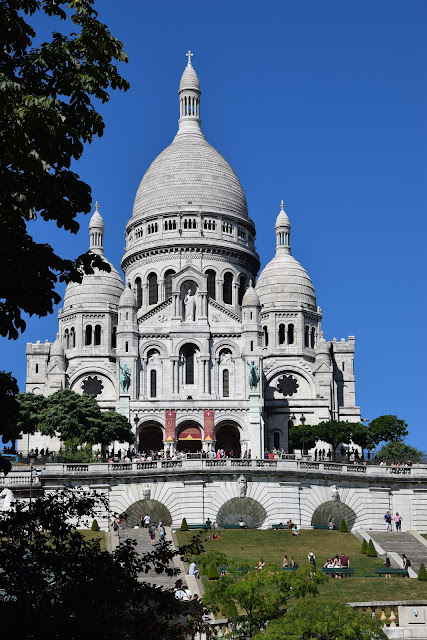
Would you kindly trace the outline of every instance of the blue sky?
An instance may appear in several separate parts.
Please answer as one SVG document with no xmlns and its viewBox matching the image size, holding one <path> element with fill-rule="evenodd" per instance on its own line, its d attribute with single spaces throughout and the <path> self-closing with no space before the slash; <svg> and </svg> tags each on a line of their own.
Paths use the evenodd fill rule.
<svg viewBox="0 0 427 640">
<path fill-rule="evenodd" d="M 75 168 L 90 185 L 106 225 L 105 244 L 107 257 L 120 269 L 125 229 L 139 182 L 152 160 L 171 142 L 177 129 L 179 82 L 189 47 L 194 53 L 193 64 L 199 76 L 202 91 L 201 114 L 205 136 L 230 162 L 245 189 L 250 214 L 257 227 L 257 246 L 263 267 L 275 255 L 274 222 L 283 198 L 292 226 L 291 242 L 293 255 L 303 264 L 312 279 L 323 314 L 323 329 L 326 340 L 356 335 L 356 397 L 364 418 L 372 419 L 383 414 L 396 414 L 409 422 L 409 443 L 425 450 L 423 427 L 425 376 L 425 242 L 427 110 L 426 55 L 427 4 L 424 0 L 400 1 L 243 0 L 187 3 L 165 0 L 158 3 L 100 0 L 95 3 L 101 18 L 124 44 L 131 61 L 120 69 L 132 85 L 128 93 L 117 93 L 101 109 L 107 127 L 104 136 L 89 147 Z M 57 314 L 44 318 L 29 318 L 26 333 L 16 342 L 1 341 L 2 368 L 13 371 L 24 391 L 26 370 L 25 343 L 56 338 Z M 33 228 L 38 240 L 51 243 L 62 254 L 73 258 L 88 248 L 87 217 L 82 216 L 80 233 L 74 237 L 51 224 L 36 222 Z"/>
</svg>

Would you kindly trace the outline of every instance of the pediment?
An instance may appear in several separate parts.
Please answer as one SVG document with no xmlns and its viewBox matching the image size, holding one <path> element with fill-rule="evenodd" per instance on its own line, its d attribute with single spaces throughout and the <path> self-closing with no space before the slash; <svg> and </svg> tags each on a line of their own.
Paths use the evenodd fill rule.
<svg viewBox="0 0 427 640">
<path fill-rule="evenodd" d="M 65 367 L 61 367 L 58 363 L 54 363 L 51 367 L 48 367 L 47 371 L 48 375 L 55 374 L 61 374 L 61 375 L 65 373 Z"/>
<path fill-rule="evenodd" d="M 326 364 L 325 362 L 321 362 L 318 367 L 313 370 L 314 375 L 315 374 L 320 373 L 326 373 L 331 374 L 331 367 Z"/>
</svg>

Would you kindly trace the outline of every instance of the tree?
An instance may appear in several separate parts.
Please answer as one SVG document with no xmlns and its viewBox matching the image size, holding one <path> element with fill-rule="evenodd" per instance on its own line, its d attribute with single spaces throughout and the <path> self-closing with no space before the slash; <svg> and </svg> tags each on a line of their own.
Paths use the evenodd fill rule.
<svg viewBox="0 0 427 640">
<path fill-rule="evenodd" d="M 186 546 L 174 552 L 169 543 L 162 544 L 153 552 L 140 557 L 131 541 L 121 544 L 111 553 L 101 551 L 98 540 L 88 540 L 70 524 L 96 514 L 103 501 L 93 495 L 64 491 L 33 500 L 31 511 L 27 504 L 17 501 L 15 512 L 0 515 L 0 589 L 0 611 L 3 635 L 13 637 L 19 629 L 19 636 L 35 640 L 91 640 L 100 637 L 110 640 L 137 640 L 160 635 L 168 640 L 192 637 L 196 630 L 203 630 L 201 616 L 204 608 L 196 602 L 182 602 L 175 599 L 173 592 L 138 581 L 138 575 L 151 569 L 174 576 L 177 570 L 170 567 L 174 555 L 188 552 Z"/>
<path fill-rule="evenodd" d="M 58 436 L 72 450 L 76 450 L 78 445 L 87 444 L 91 445 L 100 444 L 104 447 L 114 441 L 133 443 L 134 437 L 131 427 L 125 416 L 112 411 L 102 412 L 93 395 L 80 395 L 69 389 L 59 391 L 47 397 L 26 393 L 17 397 L 22 407 L 19 423 L 28 429 L 38 429 L 43 434 L 51 437 Z"/>
<path fill-rule="evenodd" d="M 390 441 L 383 446 L 377 453 L 377 458 L 384 460 L 388 463 L 394 462 L 399 463 L 410 461 L 414 463 L 423 462 L 426 458 L 426 453 L 403 442 L 399 441 Z"/>
<path fill-rule="evenodd" d="M 419 569 L 418 575 L 418 579 L 422 581 L 427 581 L 427 571 L 426 571 L 424 563 L 421 563 Z"/>
<path fill-rule="evenodd" d="M 317 425 L 315 431 L 317 439 L 332 444 L 334 456 L 335 457 L 336 448 L 342 443 L 347 444 L 351 443 L 353 429 L 353 425 L 346 421 L 341 421 L 331 420 L 333 421 L 322 422 Z"/>
<path fill-rule="evenodd" d="M 266 630 L 254 636 L 254 640 L 298 640 L 364 640 L 382 638 L 388 638 L 383 630 L 381 620 L 374 619 L 362 611 L 355 610 L 345 603 L 331 602 L 318 602 L 311 599 L 307 601 L 300 601 L 293 605 L 291 609 L 275 621 L 267 625 Z"/>
<path fill-rule="evenodd" d="M 373 542 L 371 538 L 368 543 L 367 550 L 367 556 L 370 557 L 377 557 L 377 552 L 376 550 Z"/>
<path fill-rule="evenodd" d="M 315 432 L 316 426 L 308 425 L 302 425 L 296 424 L 291 427 L 289 431 L 289 447 L 294 450 L 298 449 L 302 451 L 304 442 L 304 449 L 309 449 L 315 446 L 317 439 Z"/>
<path fill-rule="evenodd" d="M 5 0 L 0 4 L 0 21 L 3 26 L 2 36 L 0 90 L 2 94 L 2 116 L 0 130 L 2 159 L 0 170 L 2 189 L 0 197 L 0 228 L 2 241 L 0 249 L 0 335 L 15 339 L 25 328 L 22 312 L 42 316 L 52 312 L 60 297 L 54 290 L 57 281 L 82 280 L 83 272 L 92 273 L 94 267 L 109 271 L 110 267 L 98 255 L 87 253 L 74 260 L 65 259 L 57 255 L 50 245 L 36 243 L 28 230 L 36 217 L 55 221 L 58 227 L 76 233 L 80 227 L 75 218 L 80 212 L 89 213 L 91 205 L 91 190 L 70 167 L 71 162 L 80 158 L 86 143 L 103 134 L 104 122 L 94 106 L 109 101 L 109 89 L 127 90 L 130 84 L 119 75 L 115 62 L 128 62 L 122 43 L 111 35 L 106 26 L 98 21 L 91 0 Z M 44 13 L 65 21 L 65 30 L 72 26 L 71 35 L 54 32 L 50 41 L 33 48 L 32 41 L 37 35 L 30 23 L 32 18 Z"/>
<path fill-rule="evenodd" d="M 375 444 L 372 440 L 372 435 L 370 430 L 368 426 L 366 426 L 361 423 L 352 423 L 352 430 L 351 441 L 355 444 L 361 447 L 363 456 L 364 449 L 372 450 L 375 446 Z"/>
<path fill-rule="evenodd" d="M 391 441 L 395 442 L 400 441 L 408 435 L 407 423 L 402 419 L 397 418 L 395 415 L 383 415 L 371 421 L 369 428 L 369 436 L 371 441 L 374 445 L 378 445 L 381 442 L 386 442 Z"/>
<path fill-rule="evenodd" d="M 317 586 L 325 581 L 326 577 L 320 573 L 313 573 L 309 567 L 293 572 L 287 572 L 275 567 L 264 566 L 262 570 L 251 570 L 245 577 L 235 577 L 229 564 L 227 574 L 213 583 L 204 597 L 204 603 L 214 611 L 221 611 L 223 607 L 231 602 L 235 605 L 238 612 L 231 618 L 232 638 L 251 638 L 262 631 L 268 622 L 282 616 L 288 602 L 309 594 L 314 595 L 318 593 Z"/>
<path fill-rule="evenodd" d="M 0 370 L 0 435 L 2 435 L 5 443 L 9 441 L 15 442 L 16 434 L 15 429 L 19 414 L 19 405 L 16 399 L 16 395 L 19 391 L 16 379 L 11 374 Z M 0 458 L 0 470 L 6 474 L 11 470 L 11 464 L 7 459 Z"/>
</svg>

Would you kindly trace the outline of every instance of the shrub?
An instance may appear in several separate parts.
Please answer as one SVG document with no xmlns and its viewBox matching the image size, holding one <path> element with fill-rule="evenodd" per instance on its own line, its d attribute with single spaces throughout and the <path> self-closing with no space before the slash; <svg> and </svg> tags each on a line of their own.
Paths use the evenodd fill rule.
<svg viewBox="0 0 427 640">
<path fill-rule="evenodd" d="M 212 550 L 203 554 L 198 560 L 198 565 L 202 573 L 206 574 L 210 565 L 213 565 L 217 567 L 228 564 L 227 556 L 223 552 Z"/>
<path fill-rule="evenodd" d="M 91 526 L 91 530 L 94 531 L 100 531 L 100 528 L 96 519 L 94 519 Z"/>
<path fill-rule="evenodd" d="M 182 531 L 188 531 L 188 525 L 186 519 L 187 518 L 183 518 L 180 529 Z"/>
<path fill-rule="evenodd" d="M 368 546 L 367 542 L 364 538 L 362 544 L 361 549 L 361 553 L 363 554 L 367 554 Z"/>
<path fill-rule="evenodd" d="M 421 563 L 419 568 L 418 577 L 419 580 L 427 581 L 427 572 L 424 563 Z"/>
<path fill-rule="evenodd" d="M 377 552 L 375 549 L 372 539 L 370 539 L 368 544 L 367 551 L 367 556 L 372 557 L 377 557 Z"/>
<path fill-rule="evenodd" d="M 208 569 L 207 574 L 208 580 L 215 580 L 219 578 L 219 574 L 218 567 L 214 564 L 212 564 L 208 566 Z"/>
<path fill-rule="evenodd" d="M 340 532 L 348 532 L 348 528 L 345 520 L 343 519 L 342 518 L 341 523 L 339 529 Z"/>
</svg>

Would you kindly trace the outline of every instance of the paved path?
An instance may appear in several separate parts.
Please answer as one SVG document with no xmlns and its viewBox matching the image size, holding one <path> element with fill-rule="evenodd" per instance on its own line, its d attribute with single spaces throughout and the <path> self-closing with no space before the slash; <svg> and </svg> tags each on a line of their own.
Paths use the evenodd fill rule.
<svg viewBox="0 0 427 640">
<path fill-rule="evenodd" d="M 400 557 L 403 552 L 411 562 L 411 568 L 418 573 L 419 567 L 422 561 L 427 568 L 427 547 L 422 544 L 416 537 L 409 532 L 390 532 L 392 533 L 372 531 L 370 530 L 366 533 L 387 553 L 397 553 Z"/>
<path fill-rule="evenodd" d="M 121 542 L 127 539 L 133 539 L 137 541 L 136 550 L 141 554 L 149 553 L 156 549 L 158 542 L 158 536 L 156 533 L 156 544 L 152 546 L 147 529 L 123 529 L 119 531 L 119 540 Z M 142 582 L 147 582 L 168 589 L 173 587 L 177 579 L 180 578 L 185 582 L 184 575 L 181 573 L 178 575 L 170 577 L 164 573 L 158 574 L 153 570 L 151 570 L 147 573 L 141 573 L 138 579 Z M 172 540 L 169 529 L 167 532 L 167 540 Z M 173 563 L 171 566 L 175 566 Z"/>
</svg>

